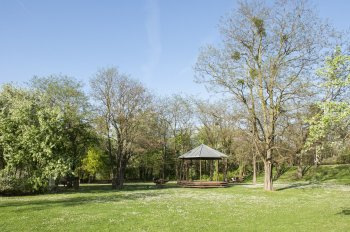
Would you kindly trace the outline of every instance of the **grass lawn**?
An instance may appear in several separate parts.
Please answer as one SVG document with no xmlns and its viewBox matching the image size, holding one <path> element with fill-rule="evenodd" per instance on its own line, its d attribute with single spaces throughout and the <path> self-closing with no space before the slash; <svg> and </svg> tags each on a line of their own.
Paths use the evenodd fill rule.
<svg viewBox="0 0 350 232">
<path fill-rule="evenodd" d="M 250 185 L 237 185 L 224 189 L 195 189 L 177 188 L 175 183 L 169 183 L 163 188 L 158 189 L 151 183 L 141 184 L 128 184 L 123 191 L 111 190 L 109 185 L 82 185 L 80 192 L 68 192 L 57 194 L 52 194 L 18 197 L 0 197 L 0 231 L 144 231 L 350 231 L 350 185 L 344 185 L 296 183 L 288 185 L 284 184 L 275 185 L 277 191 L 271 192 L 264 192 L 261 186 L 257 187 Z"/>
</svg>

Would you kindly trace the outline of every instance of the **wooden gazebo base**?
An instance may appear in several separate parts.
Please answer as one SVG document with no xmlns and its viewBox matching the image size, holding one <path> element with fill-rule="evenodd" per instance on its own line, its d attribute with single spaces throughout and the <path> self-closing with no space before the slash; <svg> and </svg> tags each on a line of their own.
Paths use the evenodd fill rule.
<svg viewBox="0 0 350 232">
<path fill-rule="evenodd" d="M 178 181 L 177 184 L 183 187 L 192 188 L 224 188 L 228 186 L 228 183 L 224 181 Z"/>
</svg>

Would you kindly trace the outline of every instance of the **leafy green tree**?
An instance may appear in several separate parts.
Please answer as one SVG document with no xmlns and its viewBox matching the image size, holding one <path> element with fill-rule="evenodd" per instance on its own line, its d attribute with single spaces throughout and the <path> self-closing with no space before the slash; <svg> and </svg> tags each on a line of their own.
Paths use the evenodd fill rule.
<svg viewBox="0 0 350 232">
<path fill-rule="evenodd" d="M 324 147 L 324 142 L 326 142 L 328 137 L 338 128 L 345 128 L 349 125 L 350 115 L 349 88 L 350 90 L 350 56 L 342 53 L 341 48 L 337 46 L 332 55 L 326 58 L 324 67 L 318 70 L 317 74 L 322 80 L 321 89 L 323 89 L 324 99 L 317 103 L 318 109 L 318 113 L 312 117 L 307 121 L 310 125 L 309 132 L 309 136 L 305 145 L 305 150 L 309 150 L 315 147 L 317 153 L 315 159 L 315 163 L 319 162 L 321 158 L 319 157 L 320 152 Z M 331 140 L 334 144 L 337 138 L 333 136 Z"/>
<path fill-rule="evenodd" d="M 48 187 L 48 181 L 52 178 L 56 178 L 66 172 L 67 168 L 65 161 L 55 150 L 63 140 L 62 134 L 55 133 L 64 129 L 61 118 L 60 110 L 54 107 L 48 109 L 42 105 L 37 95 L 30 91 L 9 85 L 4 85 L 0 93 L 0 102 L 1 107 L 0 116 L 0 145 L 3 150 L 3 156 L 5 167 L 1 173 L 1 184 L 2 188 L 0 191 L 7 192 L 24 192 L 45 191 Z"/>
<path fill-rule="evenodd" d="M 87 153 L 86 157 L 82 160 L 82 171 L 87 174 L 88 174 L 89 178 L 89 182 L 91 182 L 91 180 L 95 179 L 97 172 L 103 167 L 102 152 L 102 151 L 94 147 L 90 147 L 87 152 Z"/>
<path fill-rule="evenodd" d="M 55 152 L 63 158 L 68 166 L 68 170 L 67 174 L 69 178 L 69 185 L 74 185 L 75 189 L 79 187 L 79 169 L 82 160 L 85 155 L 90 144 L 96 142 L 96 137 L 91 126 L 91 109 L 87 97 L 83 91 L 81 83 L 70 77 L 58 75 L 59 76 L 39 77 L 34 77 L 31 82 L 31 86 L 35 92 L 37 94 L 41 97 L 43 106 L 50 108 L 54 107 L 59 110 L 61 123 L 64 129 L 62 130 L 57 130 L 56 133 L 61 135 L 62 138 L 60 146 L 56 146 Z"/>
</svg>

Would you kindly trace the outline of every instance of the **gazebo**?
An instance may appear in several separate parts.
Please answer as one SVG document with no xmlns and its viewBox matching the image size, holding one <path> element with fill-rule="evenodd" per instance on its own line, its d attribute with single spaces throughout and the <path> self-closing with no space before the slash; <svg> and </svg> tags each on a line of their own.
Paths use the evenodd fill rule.
<svg viewBox="0 0 350 232">
<path fill-rule="evenodd" d="M 184 187 L 209 188 L 212 187 L 227 187 L 227 180 L 226 176 L 227 166 L 227 155 L 224 154 L 218 151 L 203 144 L 195 148 L 178 157 L 182 160 L 181 164 L 180 179 L 178 182 L 178 184 Z M 194 181 L 189 179 L 189 164 L 193 162 L 199 162 L 199 180 Z M 205 165 L 207 168 L 207 161 L 209 161 L 210 171 L 210 180 L 202 180 L 202 161 L 205 161 Z M 223 172 L 223 180 L 219 181 L 219 161 L 222 160 L 224 165 Z M 217 169 L 217 176 L 216 181 L 212 180 L 213 172 L 213 162 L 216 161 Z"/>
</svg>

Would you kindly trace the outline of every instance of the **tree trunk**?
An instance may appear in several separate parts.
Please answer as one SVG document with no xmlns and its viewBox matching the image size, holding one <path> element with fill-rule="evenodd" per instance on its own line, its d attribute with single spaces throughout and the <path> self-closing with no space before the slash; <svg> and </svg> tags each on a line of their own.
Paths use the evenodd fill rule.
<svg viewBox="0 0 350 232">
<path fill-rule="evenodd" d="M 265 173 L 264 184 L 264 190 L 271 191 L 273 191 L 273 186 L 272 169 L 272 152 L 273 151 L 269 150 L 267 152 L 267 158 L 264 162 L 264 169 Z"/>
<path fill-rule="evenodd" d="M 164 137 L 163 152 L 163 159 L 162 176 L 163 180 L 165 179 L 165 175 L 166 163 L 166 144 L 165 140 L 166 142 L 165 135 Z"/>
<path fill-rule="evenodd" d="M 77 176 L 73 177 L 73 186 L 75 190 L 78 190 L 79 188 L 79 177 L 75 177 Z"/>
<path fill-rule="evenodd" d="M 125 169 L 124 167 L 120 169 L 118 177 L 118 188 L 121 189 L 122 189 L 124 184 L 125 179 L 124 175 L 125 177 Z"/>
<path fill-rule="evenodd" d="M 253 164 L 252 162 L 253 168 L 253 183 L 255 186 L 256 182 L 256 178 L 257 174 L 256 167 L 256 155 L 257 154 L 253 153 Z"/>
<path fill-rule="evenodd" d="M 298 160 L 297 175 L 298 179 L 301 179 L 303 177 L 303 173 L 302 160 L 302 156 L 301 154 L 297 154 L 298 158 L 299 156 Z"/>
<path fill-rule="evenodd" d="M 117 189 L 118 184 L 116 183 L 118 182 L 117 177 L 117 169 L 118 168 L 114 167 L 112 169 L 112 189 Z"/>
<path fill-rule="evenodd" d="M 242 178 L 243 178 L 244 174 L 245 169 L 244 171 L 244 169 L 245 165 L 241 160 L 239 168 L 239 177 Z"/>
<path fill-rule="evenodd" d="M 174 151 L 175 167 L 175 172 L 176 180 L 179 181 L 179 177 L 178 164 L 177 151 L 176 140 L 176 136 L 174 133 L 174 139 L 175 137 L 174 144 L 174 149 L 173 147 Z"/>
<path fill-rule="evenodd" d="M 107 140 L 108 144 L 107 143 L 108 149 L 108 153 L 111 165 L 112 165 L 112 189 L 116 189 L 117 187 L 117 168 L 115 166 L 115 157 L 112 153 L 112 146 L 111 139 L 109 133 L 110 129 L 108 123 L 106 123 L 107 136 Z"/>
<path fill-rule="evenodd" d="M 124 157 L 123 157 L 120 159 L 120 163 L 118 173 L 117 184 L 119 189 L 122 189 L 123 187 L 125 175 L 126 165 L 126 161 Z"/>
<path fill-rule="evenodd" d="M 318 152 L 318 146 L 316 146 L 315 149 L 315 158 L 314 162 L 315 168 L 317 168 L 320 160 Z"/>
</svg>

